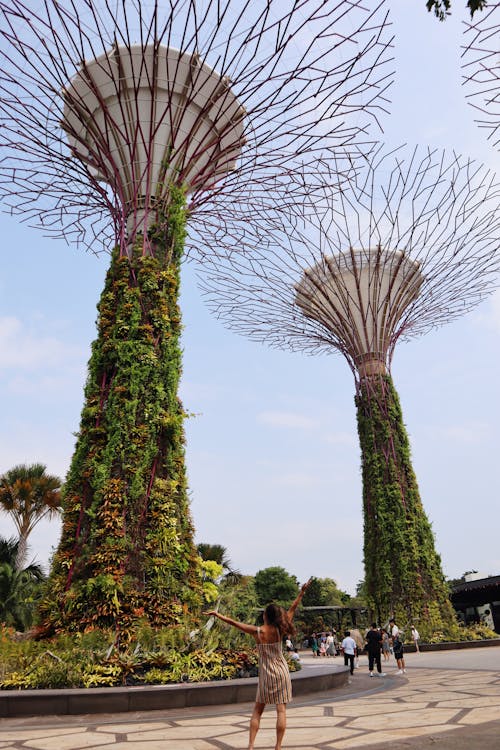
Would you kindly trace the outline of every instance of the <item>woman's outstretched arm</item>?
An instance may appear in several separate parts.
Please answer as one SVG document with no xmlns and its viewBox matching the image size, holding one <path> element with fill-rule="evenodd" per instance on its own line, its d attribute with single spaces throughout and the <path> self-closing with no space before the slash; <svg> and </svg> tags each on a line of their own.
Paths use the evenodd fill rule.
<svg viewBox="0 0 500 750">
<path fill-rule="evenodd" d="M 208 611 L 203 613 L 204 615 L 216 617 L 222 621 L 242 631 L 255 637 L 257 636 L 257 626 L 236 621 L 235 620 L 220 613 L 216 611 Z"/>
<path fill-rule="evenodd" d="M 312 576 L 307 582 L 303 584 L 298 595 L 288 610 L 288 616 L 291 621 L 294 616 L 297 607 L 301 601 L 307 589 L 312 581 Z"/>
</svg>

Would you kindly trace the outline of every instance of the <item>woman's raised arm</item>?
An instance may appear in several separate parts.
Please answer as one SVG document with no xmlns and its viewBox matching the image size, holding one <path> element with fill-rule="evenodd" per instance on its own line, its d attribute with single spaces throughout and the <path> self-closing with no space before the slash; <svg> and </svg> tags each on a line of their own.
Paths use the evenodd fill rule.
<svg viewBox="0 0 500 750">
<path fill-rule="evenodd" d="M 312 580 L 312 576 L 307 582 L 303 584 L 298 595 L 288 610 L 288 616 L 291 621 L 294 616 L 296 609 L 303 597 L 307 589 L 311 583 L 313 579 Z"/>
<path fill-rule="evenodd" d="M 216 617 L 222 621 L 242 631 L 255 637 L 257 636 L 257 626 L 236 621 L 231 618 L 224 615 L 216 611 L 208 611 L 203 613 L 203 615 Z"/>
</svg>

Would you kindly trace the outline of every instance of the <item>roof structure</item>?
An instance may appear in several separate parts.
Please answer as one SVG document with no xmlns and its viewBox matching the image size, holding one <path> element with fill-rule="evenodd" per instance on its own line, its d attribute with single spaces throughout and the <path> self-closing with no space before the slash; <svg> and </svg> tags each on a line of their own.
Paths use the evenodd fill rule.
<svg viewBox="0 0 500 750">
<path fill-rule="evenodd" d="M 79 242 L 94 251 L 109 250 L 116 244 L 126 253 L 131 211 L 148 209 L 160 181 L 188 188 L 190 237 L 187 245 L 200 257 L 216 246 L 247 248 L 255 243 L 262 217 L 268 219 L 308 193 L 306 184 L 295 182 L 293 195 L 289 176 L 300 166 L 306 175 L 316 170 L 317 159 L 354 144 L 369 148 L 371 125 L 377 126 L 387 106 L 387 91 L 391 82 L 391 37 L 384 0 L 325 2 L 321 0 L 302 0 L 291 5 L 275 0 L 173 0 L 168 5 L 130 0 L 112 5 L 105 0 L 49 0 L 41 5 L 35 0 L 0 0 L 0 117 L 2 156 L 0 163 L 0 197 L 9 210 L 50 234 Z M 141 212 L 131 223 L 139 226 L 145 215 Z"/>
<path fill-rule="evenodd" d="M 403 147 L 387 153 L 381 145 L 375 153 L 356 166 L 347 180 L 326 172 L 317 179 L 323 181 L 323 192 L 308 215 L 303 214 L 273 234 L 270 242 L 247 254 L 214 257 L 210 272 L 203 276 L 202 286 L 212 311 L 229 329 L 276 347 L 313 353 L 338 351 L 344 355 L 355 373 L 363 362 L 377 360 L 389 369 L 396 341 L 421 334 L 469 311 L 496 287 L 500 265 L 500 182 L 493 172 L 469 159 L 435 149 Z"/>
</svg>

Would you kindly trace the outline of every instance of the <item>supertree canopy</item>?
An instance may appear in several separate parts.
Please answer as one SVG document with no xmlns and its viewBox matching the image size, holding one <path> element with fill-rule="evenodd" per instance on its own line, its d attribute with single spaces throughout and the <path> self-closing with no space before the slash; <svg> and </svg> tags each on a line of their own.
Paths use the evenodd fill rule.
<svg viewBox="0 0 500 750">
<path fill-rule="evenodd" d="M 496 149 L 500 151 L 500 3 L 488 3 L 480 17 L 475 23 L 467 22 L 464 34 L 465 42 L 463 54 L 463 82 L 469 102 L 476 111 L 477 115 L 476 123 L 486 132 L 488 138 Z"/>
<path fill-rule="evenodd" d="M 274 0 L 204 0 L 174 0 L 167 4 L 97 0 L 0 1 L 1 132 L 0 193 L 11 212 L 55 235 L 79 241 L 93 250 L 114 251 L 99 307 L 98 335 L 92 349 L 80 428 L 64 491 L 63 529 L 41 613 L 47 630 L 111 625 L 123 629 L 144 618 L 156 625 L 173 623 L 201 603 L 201 580 L 188 504 L 183 431 L 184 410 L 176 394 L 181 370 L 179 291 L 181 260 L 187 248 L 202 259 L 214 246 L 248 251 L 260 235 L 260 222 L 273 222 L 307 187 L 290 179 L 299 165 L 305 175 L 326 149 L 367 141 L 365 130 L 384 108 L 390 43 L 383 4 L 303 0 L 292 5 Z"/>
<path fill-rule="evenodd" d="M 284 226 L 280 240 L 275 233 L 273 246 L 247 255 L 214 257 L 212 272 L 204 277 L 204 289 L 213 312 L 231 329 L 276 347 L 309 352 L 342 352 L 354 373 L 363 480 L 365 585 L 372 609 L 381 622 L 391 614 L 408 623 L 417 620 L 424 635 L 439 629 L 452 637 L 455 623 L 431 528 L 421 502 L 399 400 L 391 378 L 390 367 L 396 341 L 422 334 L 468 311 L 493 289 L 499 268 L 500 184 L 490 171 L 462 157 L 444 152 L 401 149 L 384 154 L 381 148 L 345 182 L 335 182 L 335 175 L 324 175 L 324 196 L 316 202 L 315 218 L 297 219 L 293 227 Z"/>
</svg>

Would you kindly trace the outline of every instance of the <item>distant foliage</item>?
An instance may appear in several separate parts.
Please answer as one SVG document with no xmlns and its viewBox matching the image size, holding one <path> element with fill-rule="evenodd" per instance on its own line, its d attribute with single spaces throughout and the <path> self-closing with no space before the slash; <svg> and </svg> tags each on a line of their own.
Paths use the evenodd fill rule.
<svg viewBox="0 0 500 750">
<path fill-rule="evenodd" d="M 428 11 L 433 13 L 440 21 L 444 21 L 447 16 L 451 15 L 451 0 L 427 0 L 426 5 Z M 466 6 L 469 10 L 472 18 L 476 11 L 483 10 L 487 4 L 487 0 L 468 0 Z"/>
<path fill-rule="evenodd" d="M 38 564 L 32 563 L 21 568 L 17 567 L 19 540 L 0 538 L 0 622 L 21 632 L 30 628 L 33 624 L 37 605 L 42 595 L 42 585 L 45 578 L 42 568 Z"/>
<path fill-rule="evenodd" d="M 254 581 L 255 589 L 259 603 L 264 606 L 271 602 L 273 602 L 283 605 L 291 604 L 298 593 L 298 583 L 296 577 L 288 573 L 283 567 L 277 566 L 272 566 L 256 572 Z"/>
</svg>

